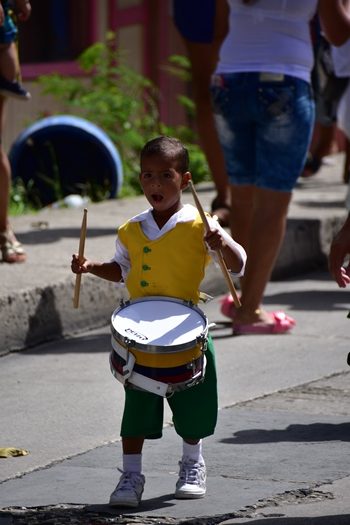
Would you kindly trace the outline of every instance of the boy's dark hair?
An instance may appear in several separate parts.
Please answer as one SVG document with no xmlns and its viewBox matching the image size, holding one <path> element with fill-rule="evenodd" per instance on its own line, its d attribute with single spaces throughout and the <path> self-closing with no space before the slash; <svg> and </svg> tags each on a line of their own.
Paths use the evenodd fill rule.
<svg viewBox="0 0 350 525">
<path fill-rule="evenodd" d="M 175 138 L 166 136 L 159 136 L 147 142 L 142 149 L 140 156 L 141 162 L 144 157 L 149 157 L 153 155 L 159 155 L 172 160 L 176 161 L 179 172 L 184 173 L 189 170 L 189 156 L 188 151 L 181 142 L 181 141 Z"/>
</svg>

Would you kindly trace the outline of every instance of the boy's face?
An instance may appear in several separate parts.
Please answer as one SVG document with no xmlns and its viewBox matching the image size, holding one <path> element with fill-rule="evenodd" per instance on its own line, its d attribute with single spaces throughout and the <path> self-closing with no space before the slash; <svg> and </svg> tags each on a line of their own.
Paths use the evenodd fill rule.
<svg viewBox="0 0 350 525">
<path fill-rule="evenodd" d="M 176 162 L 174 160 L 156 155 L 153 155 L 142 159 L 141 164 L 140 183 L 143 191 L 148 201 L 155 211 L 165 211 L 174 207 L 176 208 L 180 202 L 182 190 L 186 188 L 191 177 L 189 171 L 183 174 L 179 172 Z"/>
</svg>

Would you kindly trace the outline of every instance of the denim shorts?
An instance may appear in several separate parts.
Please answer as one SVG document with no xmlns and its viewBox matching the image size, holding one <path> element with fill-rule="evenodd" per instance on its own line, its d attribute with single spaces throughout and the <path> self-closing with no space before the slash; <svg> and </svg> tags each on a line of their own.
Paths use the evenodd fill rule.
<svg viewBox="0 0 350 525">
<path fill-rule="evenodd" d="M 214 112 L 219 138 L 224 152 L 226 167 L 230 183 L 237 185 L 253 185 L 260 188 L 289 192 L 293 189 L 305 163 L 314 123 L 315 109 L 311 86 L 306 81 L 286 75 L 250 72 L 213 75 L 211 89 Z"/>
</svg>

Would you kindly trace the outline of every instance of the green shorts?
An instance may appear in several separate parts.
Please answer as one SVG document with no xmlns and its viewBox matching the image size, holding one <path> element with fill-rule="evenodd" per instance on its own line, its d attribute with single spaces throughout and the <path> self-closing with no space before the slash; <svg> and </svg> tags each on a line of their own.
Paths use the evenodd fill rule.
<svg viewBox="0 0 350 525">
<path fill-rule="evenodd" d="M 209 337 L 207 350 L 205 355 L 207 360 L 204 380 L 195 386 L 183 391 L 177 392 L 168 398 L 166 398 L 172 412 L 174 426 L 177 433 L 183 438 L 197 440 L 213 434 L 216 426 L 218 409 L 218 397 L 214 347 L 211 337 Z M 120 435 L 124 437 L 144 437 L 148 439 L 156 439 L 162 436 L 164 412 L 164 398 L 152 393 L 130 388 L 125 388 L 125 403 Z"/>
</svg>

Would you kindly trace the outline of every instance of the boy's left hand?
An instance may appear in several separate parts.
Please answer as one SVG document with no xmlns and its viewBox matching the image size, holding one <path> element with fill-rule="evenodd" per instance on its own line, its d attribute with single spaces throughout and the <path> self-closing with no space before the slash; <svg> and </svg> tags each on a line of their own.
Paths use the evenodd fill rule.
<svg viewBox="0 0 350 525">
<path fill-rule="evenodd" d="M 226 245 L 220 231 L 214 228 L 211 228 L 205 235 L 204 239 L 207 244 L 211 250 L 217 251 L 220 250 L 226 246 Z"/>
</svg>

